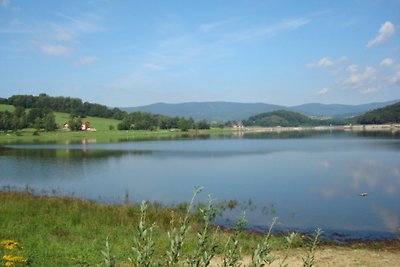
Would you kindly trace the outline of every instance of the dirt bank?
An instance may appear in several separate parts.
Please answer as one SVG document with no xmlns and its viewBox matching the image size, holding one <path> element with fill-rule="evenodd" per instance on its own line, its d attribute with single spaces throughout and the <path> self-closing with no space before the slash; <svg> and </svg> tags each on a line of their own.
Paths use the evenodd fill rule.
<svg viewBox="0 0 400 267">
<path fill-rule="evenodd" d="M 315 266 L 333 266 L 337 267 L 358 266 L 369 267 L 400 266 L 400 241 L 376 242 L 366 243 L 364 242 L 350 245 L 342 246 L 323 245 L 318 248 L 315 255 Z M 306 248 L 297 248 L 289 250 L 289 256 L 286 261 L 289 267 L 303 266 L 302 258 L 306 255 Z M 270 266 L 278 267 L 285 256 L 286 251 L 273 251 L 272 254 L 276 259 Z M 251 261 L 251 256 L 245 256 L 243 260 L 243 266 L 248 266 Z M 211 266 L 216 267 L 221 262 L 221 258 L 216 257 Z"/>
</svg>

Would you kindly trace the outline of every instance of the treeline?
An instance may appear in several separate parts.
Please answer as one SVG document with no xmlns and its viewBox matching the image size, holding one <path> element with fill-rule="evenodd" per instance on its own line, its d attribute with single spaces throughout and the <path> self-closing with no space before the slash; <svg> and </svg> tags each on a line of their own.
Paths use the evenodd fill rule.
<svg viewBox="0 0 400 267">
<path fill-rule="evenodd" d="M 134 112 L 125 116 L 120 124 L 118 124 L 118 130 L 146 130 L 169 129 L 179 129 L 182 131 L 186 131 L 190 129 L 210 129 L 209 123 L 205 120 L 203 120 L 196 122 L 191 118 L 187 119 L 182 117 L 173 117 L 145 112 Z"/>
<path fill-rule="evenodd" d="M 0 131 L 17 131 L 29 127 L 34 128 L 38 130 L 44 129 L 46 131 L 54 131 L 57 127 L 54 114 L 50 109 L 44 108 L 34 108 L 30 109 L 28 113 L 25 110 L 25 108 L 19 106 L 15 108 L 13 113 L 8 111 L 0 112 Z"/>
<path fill-rule="evenodd" d="M 276 110 L 278 111 L 267 112 L 252 116 L 247 119 L 243 121 L 243 125 L 246 126 L 272 127 L 282 127 L 319 126 L 339 125 L 352 124 L 357 121 L 353 118 L 341 118 L 323 119 L 319 119 L 311 118 L 305 115 L 295 112 L 284 110 Z"/>
<path fill-rule="evenodd" d="M 306 116 L 299 113 L 283 110 L 278 110 L 276 111 L 263 113 L 253 116 L 249 117 L 248 119 L 243 121 L 243 126 L 250 126 L 273 127 L 278 127 L 276 126 L 287 127 L 310 126 L 319 125 L 327 123 L 326 121 L 312 119 Z"/>
<path fill-rule="evenodd" d="M 122 120 L 127 114 L 126 112 L 116 108 L 111 109 L 104 105 L 86 102 L 83 102 L 80 98 L 62 97 L 63 96 L 56 97 L 52 97 L 47 95 L 43 93 L 38 96 L 28 95 L 14 95 L 8 98 L 0 98 L 0 104 L 5 104 L 12 105 L 16 107 L 22 107 L 26 109 L 37 108 L 46 108 L 54 111 L 70 113 L 72 117 L 85 117 L 90 116 L 106 118 L 112 118 Z"/>
<path fill-rule="evenodd" d="M 378 109 L 370 111 L 356 118 L 358 124 L 374 124 L 395 123 L 400 123 L 400 102 L 397 103 L 392 105 L 391 105 Z"/>
<path fill-rule="evenodd" d="M 147 130 L 170 129 L 178 129 L 185 131 L 192 129 L 210 129 L 210 124 L 205 120 L 196 122 L 191 118 L 173 117 L 145 112 L 134 112 L 129 114 L 117 108 L 110 109 L 104 105 L 85 102 L 78 98 L 64 97 L 52 97 L 45 94 L 41 94 L 37 96 L 29 95 L 14 95 L 8 98 L 0 98 L 0 104 L 6 104 L 16 106 L 14 113 L 6 112 L 0 112 L 0 130 L 17 130 L 29 127 L 50 131 L 58 128 L 55 123 L 53 111 L 70 113 L 70 119 L 68 123 L 69 130 L 76 131 L 81 130 L 82 119 L 88 116 L 117 119 L 122 121 L 118 126 L 118 130 Z M 27 114 L 24 109 L 30 109 Z"/>
</svg>

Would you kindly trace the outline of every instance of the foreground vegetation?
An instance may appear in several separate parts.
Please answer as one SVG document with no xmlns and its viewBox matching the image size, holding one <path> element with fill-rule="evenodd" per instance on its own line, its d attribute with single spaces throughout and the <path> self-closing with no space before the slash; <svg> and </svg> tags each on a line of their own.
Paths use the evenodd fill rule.
<svg viewBox="0 0 400 267">
<path fill-rule="evenodd" d="M 132 204 L 127 196 L 124 204 L 116 205 L 95 203 L 91 201 L 55 196 L 37 196 L 27 192 L 22 193 L 3 191 L 0 195 L 0 239 L 1 243 L 0 252 L 5 266 L 89 266 L 265 266 L 272 263 L 276 266 L 292 265 L 292 260 L 287 257 L 293 254 L 300 255 L 301 266 L 312 266 L 319 263 L 319 258 L 315 258 L 317 246 L 321 232 L 317 231 L 315 236 L 309 237 L 293 233 L 286 235 L 271 235 L 271 229 L 276 221 L 272 222 L 270 229 L 266 234 L 257 234 L 243 231 L 244 219 L 239 219 L 236 228 L 222 230 L 211 223 L 216 211 L 211 201 L 191 207 L 190 203 L 179 204 L 173 208 L 163 206 L 157 203 Z M 369 244 L 369 248 L 378 251 L 392 249 L 396 253 L 400 248 L 400 241 L 393 241 L 390 248 L 384 243 L 377 242 Z M 6 246 L 15 246 L 16 250 L 7 250 Z M 365 249 L 363 244 L 358 244 L 356 249 Z"/>
<path fill-rule="evenodd" d="M 242 253 L 255 256 L 255 262 L 272 261 L 271 249 L 281 250 L 290 247 L 308 246 L 308 241 L 295 234 L 285 237 L 245 233 L 242 229 L 244 220 L 240 220 L 235 230 L 223 232 L 211 224 L 214 210 L 211 202 L 207 205 L 200 204 L 192 209 L 190 204 L 181 204 L 174 208 L 168 208 L 156 203 L 131 204 L 128 200 L 122 205 L 99 204 L 94 202 L 64 197 L 35 196 L 29 193 L 0 192 L 0 213 L 3 217 L 0 221 L 0 240 L 14 240 L 24 248 L 19 252 L 19 256 L 29 260 L 33 266 L 114 266 L 113 261 L 118 266 L 164 266 L 207 266 L 214 255 L 218 255 L 227 263 L 220 266 L 240 266 Z M 311 262 L 313 255 L 308 255 L 305 248 L 304 258 Z M 315 249 L 316 244 L 310 247 Z M 263 266 L 258 264 L 250 266 Z M 194 211 L 188 214 L 188 210 Z"/>
</svg>

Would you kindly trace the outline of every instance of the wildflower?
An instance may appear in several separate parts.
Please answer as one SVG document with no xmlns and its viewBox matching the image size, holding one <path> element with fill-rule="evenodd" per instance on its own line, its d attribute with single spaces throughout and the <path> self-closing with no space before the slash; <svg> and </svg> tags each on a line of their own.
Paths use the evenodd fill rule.
<svg viewBox="0 0 400 267">
<path fill-rule="evenodd" d="M 15 241 L 11 240 L 2 240 L 4 241 L 0 241 L 2 242 L 0 243 L 3 248 L 4 246 L 4 249 L 9 250 L 13 250 L 15 248 L 21 248 L 19 249 L 23 248 Z"/>
<path fill-rule="evenodd" d="M 5 255 L 4 255 L 2 259 L 4 264 L 4 266 L 9 267 L 13 266 L 17 263 L 26 263 L 27 261 L 26 259 L 21 256 Z"/>
</svg>

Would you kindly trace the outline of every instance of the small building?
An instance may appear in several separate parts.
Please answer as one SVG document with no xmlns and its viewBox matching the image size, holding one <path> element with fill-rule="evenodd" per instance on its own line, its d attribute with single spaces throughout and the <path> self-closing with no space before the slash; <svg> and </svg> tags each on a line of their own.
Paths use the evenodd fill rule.
<svg viewBox="0 0 400 267">
<path fill-rule="evenodd" d="M 87 120 L 85 123 L 84 121 L 81 125 L 81 130 L 84 131 L 90 130 L 90 124 Z"/>
<path fill-rule="evenodd" d="M 236 122 L 233 124 L 233 128 L 236 129 L 240 130 L 244 129 L 244 126 L 242 122 Z"/>
</svg>

